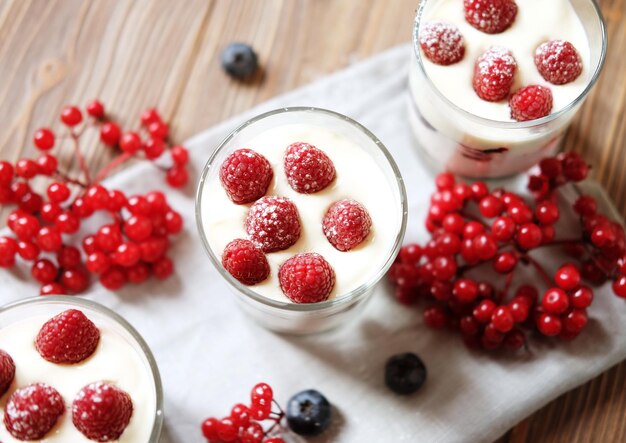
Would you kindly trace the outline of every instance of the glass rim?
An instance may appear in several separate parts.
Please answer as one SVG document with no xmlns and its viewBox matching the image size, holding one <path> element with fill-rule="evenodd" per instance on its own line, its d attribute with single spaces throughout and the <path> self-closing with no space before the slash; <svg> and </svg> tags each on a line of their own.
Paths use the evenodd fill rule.
<svg viewBox="0 0 626 443">
<path fill-rule="evenodd" d="M 459 113 L 469 119 L 484 125 L 506 129 L 528 129 L 543 125 L 552 121 L 569 112 L 583 101 L 592 89 L 597 81 L 605 63 L 608 44 L 608 38 L 606 24 L 600 7 L 596 0 L 588 0 L 593 7 L 600 26 L 602 38 L 600 58 L 587 85 L 576 98 L 563 108 L 542 118 L 523 122 L 517 122 L 493 120 L 475 115 L 468 111 L 459 107 L 442 94 L 432 81 L 430 77 L 425 70 L 419 44 L 419 31 L 422 17 L 426 3 L 433 0 L 421 0 L 420 4 L 416 12 L 413 29 L 413 48 L 417 61 L 418 66 L 429 86 L 436 94 L 441 99 L 454 111 Z"/>
<path fill-rule="evenodd" d="M 315 312 L 351 303 L 364 294 L 378 282 L 392 265 L 401 247 L 407 225 L 408 211 L 408 203 L 405 185 L 399 169 L 393 157 L 381 141 L 369 130 L 353 119 L 337 112 L 326 109 L 314 107 L 297 106 L 279 108 L 259 114 L 240 125 L 229 134 L 212 152 L 203 168 L 197 189 L 195 203 L 196 224 L 205 250 L 217 271 L 239 295 L 243 295 L 259 303 L 277 309 L 294 312 Z M 345 294 L 323 302 L 307 304 L 299 304 L 270 299 L 255 292 L 247 286 L 242 284 L 226 271 L 222 264 L 220 259 L 213 251 L 204 232 L 202 221 L 202 196 L 207 178 L 219 153 L 242 131 L 252 125 L 267 118 L 277 115 L 298 112 L 320 114 L 339 119 L 361 131 L 375 144 L 386 159 L 394 174 L 402 212 L 400 226 L 388 256 L 381 268 L 364 283 Z"/>
<path fill-rule="evenodd" d="M 111 309 L 95 301 L 90 300 L 73 296 L 57 295 L 52 295 L 43 297 L 31 297 L 7 303 L 7 304 L 0 306 L 0 314 L 16 308 L 34 305 L 58 305 L 63 304 L 86 308 L 97 312 L 109 318 L 124 328 L 138 344 L 146 359 L 149 365 L 150 371 L 153 379 L 156 399 L 156 410 L 154 416 L 154 422 L 149 441 L 149 443 L 157 443 L 161 435 L 164 418 L 163 410 L 164 398 L 162 381 L 156 360 L 149 347 L 141 335 L 128 321 Z"/>
</svg>

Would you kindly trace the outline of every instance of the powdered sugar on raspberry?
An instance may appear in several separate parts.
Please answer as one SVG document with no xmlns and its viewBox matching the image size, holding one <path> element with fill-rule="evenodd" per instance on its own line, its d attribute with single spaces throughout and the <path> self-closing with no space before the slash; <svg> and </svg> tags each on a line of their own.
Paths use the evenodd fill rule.
<svg viewBox="0 0 626 443">
<path fill-rule="evenodd" d="M 51 430 L 65 410 L 63 399 L 56 389 L 42 383 L 37 383 L 19 389 L 10 396 L 5 409 L 4 422 L 6 428 L 12 436 L 19 440 L 40 440 Z"/>
<path fill-rule="evenodd" d="M 363 205 L 354 200 L 349 199 L 345 199 L 335 203 L 330 207 L 323 220 L 322 224 L 324 233 L 331 244 L 337 249 L 341 251 L 349 251 L 363 242 L 369 235 L 372 224 L 371 218 L 368 212 Z"/>
<path fill-rule="evenodd" d="M 535 53 L 535 64 L 538 70 L 545 80 L 556 85 L 560 85 L 572 82 L 581 74 L 583 67 L 581 58 L 575 47 L 569 42 L 561 40 L 554 40 L 542 44 L 538 47 Z"/>
<path fill-rule="evenodd" d="M 290 145 L 286 151 L 284 163 L 285 172 L 288 181 L 291 186 L 296 192 L 308 194 L 319 192 L 325 188 L 334 180 L 336 173 L 333 163 L 330 159 L 323 151 L 308 143 L 298 142 Z"/>
<path fill-rule="evenodd" d="M 464 0 L 465 14 L 466 20 L 477 29 L 483 32 L 490 34 L 501 33 L 511 26 L 515 19 L 517 12 L 517 6 L 514 0 Z"/>
<path fill-rule="evenodd" d="M 420 31 L 419 38 L 420 45 L 426 57 L 434 63 L 441 65 L 448 65 L 453 64 L 461 60 L 465 53 L 465 42 L 457 26 L 449 23 L 441 22 L 429 22 L 424 24 Z"/>
<path fill-rule="evenodd" d="M 500 46 L 492 46 L 476 60 L 473 81 L 474 89 L 480 98 L 489 101 L 498 101 L 506 98 L 509 94 L 514 78 L 517 67 L 517 63 L 513 55 L 507 48 Z"/>
<path fill-rule="evenodd" d="M 294 204 L 287 198 L 275 196 L 261 198 L 249 210 L 245 223 L 246 231 L 251 241 L 265 252 L 273 252 L 286 249 L 293 245 L 299 239 L 301 230 L 300 221 L 298 210 Z"/>
</svg>

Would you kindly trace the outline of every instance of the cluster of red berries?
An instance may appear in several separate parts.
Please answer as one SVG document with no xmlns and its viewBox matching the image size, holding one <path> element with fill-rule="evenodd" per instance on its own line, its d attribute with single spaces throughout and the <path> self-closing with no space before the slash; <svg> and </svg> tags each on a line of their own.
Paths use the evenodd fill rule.
<svg viewBox="0 0 626 443">
<path fill-rule="evenodd" d="M 221 419 L 213 418 L 207 418 L 202 424 L 201 428 L 203 436 L 211 443 L 223 442 L 244 443 L 284 443 L 283 439 L 277 436 L 270 436 L 280 431 L 281 422 L 285 414 L 273 398 L 272 388 L 267 383 L 259 383 L 251 390 L 251 398 L 249 406 L 239 403 L 233 406 L 230 415 Z M 267 421 L 273 423 L 265 430 L 260 422 Z M 272 405 L 276 406 L 278 411 L 272 411 Z"/>
<path fill-rule="evenodd" d="M 89 273 L 98 274 L 101 283 L 110 290 L 120 289 L 126 282 L 141 283 L 151 275 L 161 279 L 167 278 L 173 271 L 173 263 L 166 255 L 169 244 L 169 237 L 182 231 L 183 218 L 168 205 L 165 195 L 159 191 L 127 197 L 122 191 L 106 188 L 100 183 L 112 170 L 131 158 L 144 157 L 152 161 L 162 155 L 167 147 L 168 126 L 154 109 L 146 110 L 141 117 L 142 125 L 148 135 L 144 141 L 137 132 L 122 133 L 118 124 L 106 118 L 103 104 L 97 100 L 87 104 L 86 111 L 91 120 L 80 127 L 84 115 L 76 106 L 68 106 L 63 109 L 60 119 L 67 129 L 76 149 L 75 155 L 82 169 L 83 180 L 71 178 L 59 169 L 57 158 L 49 152 L 55 147 L 56 136 L 49 128 L 41 128 L 34 133 L 34 144 L 43 154 L 36 160 L 21 158 L 15 165 L 0 160 L 0 204 L 18 206 L 9 213 L 7 224 L 14 236 L 0 236 L 0 267 L 11 268 L 15 266 L 17 257 L 31 265 L 31 273 L 34 279 L 42 285 L 41 295 L 82 293 L 89 286 Z M 79 139 L 88 126 L 99 126 L 101 141 L 111 147 L 117 147 L 122 151 L 92 179 L 80 150 Z M 172 146 L 169 150 L 173 166 L 167 169 L 166 180 L 171 186 L 178 187 L 185 185 L 188 179 L 186 167 L 189 157 L 187 150 L 182 146 Z M 98 212 L 107 213 L 113 219 L 92 235 L 85 236 L 82 243 L 84 254 L 69 241 L 79 230 L 83 221 Z M 31 187 L 32 180 L 38 176 L 49 180 L 46 190 L 41 194 Z"/>
<path fill-rule="evenodd" d="M 100 442 L 118 440 L 130 422 L 133 412 L 133 404 L 129 394 L 116 386 L 106 382 L 98 381 L 84 386 L 76 395 L 71 405 L 72 423 L 88 439 Z M 28 441 L 45 439 L 65 412 L 65 401 L 61 394 L 53 387 L 44 383 L 34 383 L 14 390 L 6 401 L 3 421 L 8 432 L 17 440 Z M 51 363 L 69 365 L 78 363 L 90 357 L 95 351 L 100 340 L 100 330 L 79 310 L 67 310 L 47 321 L 40 330 L 34 341 L 40 356 Z M 15 379 L 16 363 L 6 351 L 0 349 L 0 398 L 8 392 Z"/>
<path fill-rule="evenodd" d="M 553 97 L 550 88 L 540 85 L 527 85 L 510 94 L 518 66 L 514 55 L 506 47 L 492 46 L 476 59 L 472 81 L 475 92 L 483 100 L 494 102 L 508 99 L 512 118 L 518 121 L 526 121 L 541 118 L 550 114 L 553 104 Z M 537 70 L 546 81 L 554 85 L 562 85 L 574 81 L 582 73 L 582 62 L 579 53 L 569 41 L 553 40 L 541 44 L 535 49 L 534 60 Z M 452 24 L 441 22 L 431 22 L 423 25 L 420 31 L 419 42 L 425 56 L 435 64 L 450 65 L 461 61 L 465 54 L 465 41 L 458 27 Z M 470 25 L 482 32 L 490 34 L 498 34 L 506 31 L 513 24 L 519 8 L 514 0 L 464 0 L 465 18 Z"/>
<path fill-rule="evenodd" d="M 556 239 L 556 226 L 562 216 L 557 201 L 557 188 L 569 182 L 579 182 L 587 176 L 589 166 L 574 152 L 542 160 L 538 173 L 530 177 L 529 188 L 536 196 L 532 205 L 519 195 L 501 188 L 490 191 L 485 182 L 459 183 L 450 173 L 442 173 L 436 179 L 437 191 L 432 195 L 426 225 L 433 238 L 423 247 L 414 243 L 404 246 L 389 273 L 389 278 L 396 287 L 396 296 L 401 303 L 412 304 L 421 298 L 428 299 L 429 303 L 424 312 L 425 324 L 436 329 L 450 328 L 459 331 L 468 347 L 492 350 L 504 347 L 515 350 L 525 346 L 528 331 L 536 330 L 543 335 L 570 340 L 578 336 L 587 324 L 587 309 L 593 301 L 593 291 L 581 281 L 594 285 L 614 278 L 613 291 L 620 297 L 626 297 L 626 243 L 623 227 L 597 212 L 597 204 L 591 196 L 583 195 L 573 205 L 574 212 L 580 216 L 581 234 L 574 238 Z M 561 246 L 573 260 L 562 265 L 553 276 L 549 275 L 531 252 L 540 248 Z M 533 267 L 548 288 L 541 296 L 534 285 L 523 284 L 509 297 L 515 271 L 521 265 Z M 479 281 L 469 274 L 490 264 L 492 276 L 504 275 L 504 284 L 500 290 L 488 281 Z"/>
</svg>

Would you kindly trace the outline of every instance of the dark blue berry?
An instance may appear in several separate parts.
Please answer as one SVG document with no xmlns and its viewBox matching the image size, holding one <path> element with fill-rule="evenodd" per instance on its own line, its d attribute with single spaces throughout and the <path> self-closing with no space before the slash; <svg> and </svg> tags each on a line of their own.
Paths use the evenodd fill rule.
<svg viewBox="0 0 626 443">
<path fill-rule="evenodd" d="M 387 361 L 385 371 L 385 382 L 388 387 L 397 394 L 406 395 L 416 392 L 425 383 L 427 376 L 427 371 L 425 366 L 421 359 L 416 355 L 412 353 L 404 353 L 393 356 Z"/>
<path fill-rule="evenodd" d="M 251 46 L 243 43 L 232 43 L 223 50 L 221 57 L 222 68 L 230 75 L 236 78 L 242 79 L 248 77 L 256 71 L 258 63 L 257 56 Z"/>
<path fill-rule="evenodd" d="M 286 411 L 288 424 L 290 428 L 294 433 L 305 436 L 312 436 L 320 434 L 330 425 L 332 412 L 331 404 L 328 401 L 321 393 L 315 390 L 306 390 L 296 394 L 289 400 Z"/>
</svg>

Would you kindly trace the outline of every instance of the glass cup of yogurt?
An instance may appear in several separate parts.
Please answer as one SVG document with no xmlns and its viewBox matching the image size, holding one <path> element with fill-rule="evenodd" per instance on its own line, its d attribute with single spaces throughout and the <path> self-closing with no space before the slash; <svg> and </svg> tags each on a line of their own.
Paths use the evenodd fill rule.
<svg viewBox="0 0 626 443">
<path fill-rule="evenodd" d="M 15 379 L 0 403 L 0 414 L 4 415 L 6 400 L 15 390 L 35 383 L 44 383 L 50 385 L 60 393 L 65 404 L 65 412 L 45 437 L 46 442 L 79 443 L 92 441 L 79 432 L 72 422 L 71 405 L 78 392 L 84 387 L 95 382 L 111 382 L 130 395 L 133 406 L 132 417 L 117 443 L 135 443 L 139 442 L 158 443 L 163 422 L 163 392 L 157 364 L 148 346 L 136 330 L 123 318 L 109 309 L 93 301 L 67 296 L 46 296 L 18 301 L 0 308 L 0 348 L 11 356 L 16 366 Z M 71 309 L 80 310 L 100 330 L 100 340 L 94 353 L 87 359 L 75 364 L 56 364 L 43 359 L 35 348 L 34 341 L 43 324 L 58 314 Z M 20 441 L 10 435 L 4 425 L 0 423 L 0 441 L 7 443 Z"/>
<path fill-rule="evenodd" d="M 211 262 L 233 290 L 240 305 L 247 314 L 267 328 L 281 332 L 301 334 L 323 331 L 342 324 L 358 313 L 372 294 L 373 288 L 393 263 L 403 240 L 407 219 L 407 201 L 403 180 L 391 155 L 379 140 L 363 126 L 348 117 L 329 110 L 306 107 L 295 107 L 274 110 L 255 117 L 234 130 L 211 155 L 202 173 L 196 200 L 196 217 L 200 235 Z M 273 177 L 264 195 L 286 197 L 297 207 L 302 231 L 297 241 L 285 249 L 266 253 L 270 275 L 262 282 L 252 285 L 244 284 L 228 272 L 222 262 L 224 250 L 231 240 L 248 238 L 244 220 L 255 202 L 234 205 L 220 180 L 220 168 L 233 153 L 243 148 L 253 150 L 267 159 L 273 171 Z M 327 299 L 313 303 L 299 303 L 285 296 L 279 280 L 279 270 L 286 261 L 300 253 L 318 253 L 329 263 L 335 273 L 335 284 Z M 295 143 L 310 144 L 323 151 L 334 164 L 337 176 L 325 189 L 309 194 L 296 192 L 287 181 L 284 166 L 287 147 Z M 362 243 L 350 250 L 342 252 L 331 245 L 322 228 L 322 220 L 331 204 L 344 199 L 354 199 L 366 207 L 371 219 L 371 231 Z"/>
<path fill-rule="evenodd" d="M 559 147 L 565 131 L 597 80 L 604 63 L 607 45 L 606 28 L 596 0 L 517 0 L 517 14 L 511 25 L 504 32 L 489 34 L 478 29 L 466 22 L 463 0 L 422 0 L 417 11 L 413 34 L 414 50 L 409 79 L 410 91 L 409 115 L 419 149 L 434 167 L 470 177 L 501 177 L 524 171 L 545 156 L 552 155 Z M 551 89 L 553 100 L 552 110 L 546 117 L 525 121 L 517 121 L 512 118 L 508 97 L 496 102 L 485 101 L 475 93 L 472 82 L 475 63 L 479 56 L 495 45 L 510 50 L 518 63 L 510 94 L 527 85 L 541 85 Z M 534 55 L 540 44 L 554 40 L 564 40 L 572 43 L 580 55 L 583 70 L 576 79 L 566 84 L 555 85 L 548 83 L 535 66 Z M 432 62 L 420 46 L 420 34 L 428 23 L 443 22 L 457 27 L 463 37 L 465 52 L 461 60 L 446 66 Z"/>
</svg>

